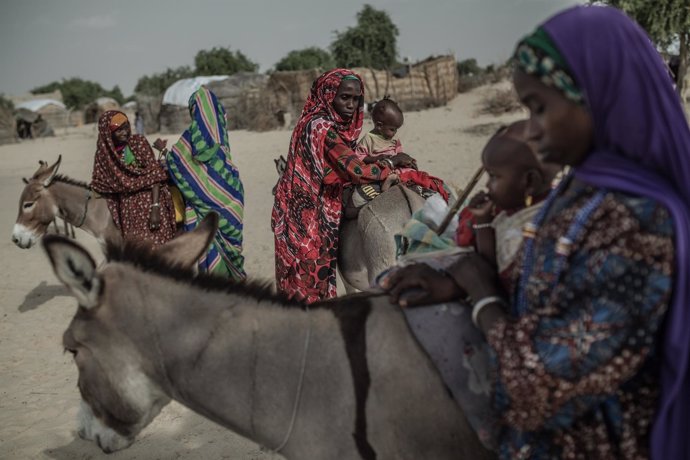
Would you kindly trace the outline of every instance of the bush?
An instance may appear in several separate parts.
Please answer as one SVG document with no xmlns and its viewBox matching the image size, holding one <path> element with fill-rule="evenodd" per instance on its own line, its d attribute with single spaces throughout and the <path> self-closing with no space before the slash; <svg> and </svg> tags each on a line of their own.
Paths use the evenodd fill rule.
<svg viewBox="0 0 690 460">
<path fill-rule="evenodd" d="M 241 71 L 252 72 L 257 72 L 259 65 L 249 60 L 240 50 L 233 52 L 229 48 L 215 47 L 210 50 L 200 50 L 195 57 L 196 75 L 231 75 Z"/>
<path fill-rule="evenodd" d="M 120 89 L 117 85 L 111 90 L 106 90 L 98 83 L 78 78 L 71 78 L 69 79 L 64 79 L 60 82 L 53 82 L 43 86 L 36 87 L 30 91 L 33 94 L 49 93 L 58 90 L 61 92 L 64 104 L 71 109 L 82 109 L 88 104 L 92 102 L 99 97 L 111 97 L 121 104 L 125 101 Z"/>
<path fill-rule="evenodd" d="M 193 77 L 195 74 L 189 66 L 182 66 L 175 68 L 169 68 L 164 72 L 142 77 L 139 79 L 135 87 L 135 93 L 150 96 L 159 96 L 163 94 L 168 87 L 178 80 Z"/>
<path fill-rule="evenodd" d="M 496 116 L 517 111 L 522 109 L 522 106 L 515 91 L 512 89 L 500 90 L 496 90 L 489 93 L 482 99 L 479 111 L 482 114 L 490 114 Z"/>
<path fill-rule="evenodd" d="M 305 70 L 318 68 L 321 69 L 330 69 L 334 67 L 333 59 L 329 52 L 316 47 L 311 47 L 300 50 L 291 51 L 277 63 L 275 67 L 277 71 L 284 71 Z"/>
<path fill-rule="evenodd" d="M 369 5 L 365 5 L 357 15 L 357 25 L 349 28 L 344 32 L 336 32 L 336 37 L 331 46 L 331 51 L 337 66 L 346 68 L 357 67 L 364 67 L 376 69 L 388 69 L 396 66 L 398 29 L 385 11 L 375 9 Z"/>
</svg>

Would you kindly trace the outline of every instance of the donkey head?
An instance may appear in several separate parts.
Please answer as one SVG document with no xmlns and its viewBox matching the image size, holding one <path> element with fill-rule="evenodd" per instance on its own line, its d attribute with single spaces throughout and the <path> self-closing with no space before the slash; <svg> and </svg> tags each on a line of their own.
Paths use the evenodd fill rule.
<svg viewBox="0 0 690 460">
<path fill-rule="evenodd" d="M 82 397 L 78 433 L 84 439 L 96 441 L 101 449 L 107 453 L 128 447 L 137 435 L 160 411 L 171 398 L 153 376 L 161 374 L 162 363 L 146 357 L 145 353 L 150 347 L 137 347 L 134 338 L 149 337 L 147 326 L 134 311 L 148 306 L 136 302 L 137 288 L 129 283 L 135 277 L 141 277 L 141 271 L 134 266 L 107 262 L 98 267 L 85 248 L 70 240 L 56 235 L 47 235 L 42 242 L 57 277 L 71 291 L 80 306 L 63 336 L 64 349 L 72 353 L 78 369 L 78 386 Z M 217 228 L 218 218 L 216 214 L 209 214 L 196 229 L 175 239 L 158 249 L 159 255 L 170 263 L 191 268 L 206 250 Z"/>
<path fill-rule="evenodd" d="M 26 185 L 20 196 L 18 215 L 12 234 L 12 241 L 18 246 L 25 249 L 31 247 L 46 231 L 48 226 L 55 218 L 58 212 L 56 201 L 51 195 L 48 189 L 57 173 L 61 162 L 61 155 L 51 167 L 45 162 L 39 160 L 39 167 L 29 180 L 23 179 Z"/>
<path fill-rule="evenodd" d="M 285 171 L 287 166 L 287 162 L 284 156 L 280 154 L 280 158 L 274 159 L 276 170 L 279 176 L 279 178 L 278 182 L 280 182 L 280 178 L 281 178 Z M 278 184 L 277 184 L 273 187 L 272 192 L 272 194 L 275 195 Z"/>
<path fill-rule="evenodd" d="M 286 168 L 287 164 L 287 162 L 284 156 L 280 154 L 280 158 L 274 159 L 275 166 L 279 177 L 283 174 Z"/>
</svg>

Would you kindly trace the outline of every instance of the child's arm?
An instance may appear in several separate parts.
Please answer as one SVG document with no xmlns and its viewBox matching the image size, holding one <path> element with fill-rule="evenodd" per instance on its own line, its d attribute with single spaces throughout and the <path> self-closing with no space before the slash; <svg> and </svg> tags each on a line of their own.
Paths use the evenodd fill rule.
<svg viewBox="0 0 690 460">
<path fill-rule="evenodd" d="M 496 245 L 495 232 L 492 225 L 493 215 L 493 204 L 486 193 L 479 191 L 470 201 L 468 206 L 475 218 L 475 222 L 472 229 L 475 231 L 477 252 L 481 255 L 494 266 L 496 266 Z"/>
</svg>

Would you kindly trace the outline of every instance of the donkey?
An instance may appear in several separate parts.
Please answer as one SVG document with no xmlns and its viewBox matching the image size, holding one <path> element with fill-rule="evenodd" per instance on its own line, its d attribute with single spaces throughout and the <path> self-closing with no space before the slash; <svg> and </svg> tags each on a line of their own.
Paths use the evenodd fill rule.
<svg viewBox="0 0 690 460">
<path fill-rule="evenodd" d="M 360 209 L 357 219 L 342 219 L 339 234 L 338 269 L 347 293 L 351 293 L 368 289 L 378 274 L 396 263 L 396 250 L 394 234 L 400 232 L 415 212 L 423 206 L 424 199 L 404 186 L 398 185 L 391 188 L 381 194 Z M 273 159 L 280 178 L 287 164 L 282 154 L 278 159 Z M 274 195 L 277 184 L 273 189 Z"/>
<path fill-rule="evenodd" d="M 42 241 L 55 273 L 77 299 L 79 307 L 63 337 L 64 348 L 72 353 L 79 372 L 78 385 L 83 399 L 78 432 L 82 437 L 96 441 L 103 451 L 110 452 L 127 447 L 171 399 L 233 431 L 291 459 L 475 459 L 493 458 L 480 443 L 459 407 L 450 396 L 433 364 L 412 336 L 402 312 L 385 298 L 358 294 L 306 307 L 280 298 L 263 284 L 222 282 L 207 275 L 192 276 L 187 268 L 204 252 L 214 233 L 217 217 L 213 213 L 194 230 L 171 241 L 155 254 L 126 242 L 121 247 L 110 245 L 107 260 L 100 268 L 79 244 L 56 235 L 47 235 Z"/>
<path fill-rule="evenodd" d="M 30 248 L 45 234 L 49 225 L 59 217 L 67 223 L 82 229 L 96 238 L 103 248 L 106 241 L 119 242 L 122 238 L 107 207 L 106 200 L 95 194 L 87 184 L 57 174 L 61 161 L 61 155 L 52 166 L 40 160 L 40 166 L 30 179 L 23 179 L 26 185 L 20 196 L 18 215 L 12 234 L 12 241 L 21 248 Z"/>
</svg>

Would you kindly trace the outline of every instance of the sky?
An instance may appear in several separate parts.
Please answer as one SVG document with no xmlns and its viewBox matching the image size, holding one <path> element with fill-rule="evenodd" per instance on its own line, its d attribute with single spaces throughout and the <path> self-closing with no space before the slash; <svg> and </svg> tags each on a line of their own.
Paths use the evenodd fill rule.
<svg viewBox="0 0 690 460">
<path fill-rule="evenodd" d="M 371 0 L 367 1 L 301 0 L 195 0 L 186 2 L 159 0 L 0 0 L 0 94 L 19 95 L 35 87 L 66 78 L 77 77 L 98 82 L 107 90 L 118 84 L 125 96 L 131 95 L 139 77 L 183 65 L 193 66 L 194 55 L 200 50 L 219 46 L 241 51 L 266 71 L 290 51 L 315 46 L 327 49 L 334 37 L 334 31 L 341 31 L 356 24 L 356 14 L 365 3 L 386 11 L 399 29 L 398 48 L 400 58 L 409 57 L 413 62 L 434 55 L 453 53 L 458 60 L 476 58 L 480 65 L 503 62 L 509 57 L 516 41 L 556 11 L 583 1 L 573 0 Z"/>
</svg>

